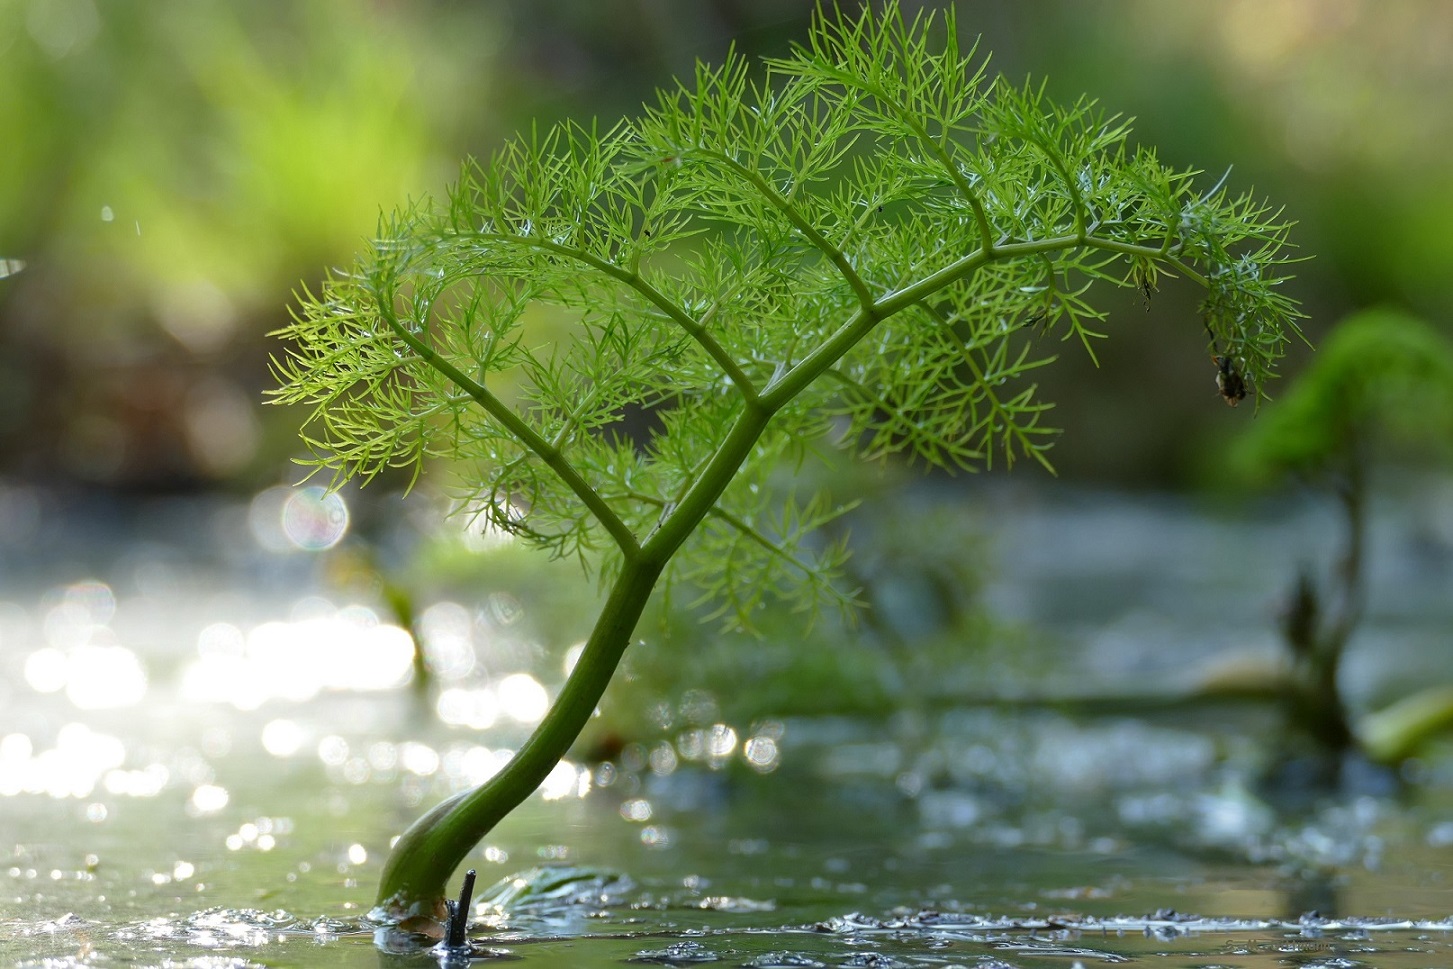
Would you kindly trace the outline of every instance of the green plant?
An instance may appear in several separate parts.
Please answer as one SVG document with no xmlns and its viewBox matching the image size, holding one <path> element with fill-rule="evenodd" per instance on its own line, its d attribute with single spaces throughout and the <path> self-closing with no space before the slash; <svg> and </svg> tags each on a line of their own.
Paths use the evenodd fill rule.
<svg viewBox="0 0 1453 969">
<path fill-rule="evenodd" d="M 417 204 L 383 222 L 376 243 L 351 270 L 335 273 L 281 334 L 293 343 L 277 363 L 279 401 L 312 407 L 303 435 L 338 482 L 443 457 L 459 466 L 466 493 L 494 525 L 549 553 L 597 564 L 609 593 L 578 662 L 541 725 L 496 777 L 431 809 L 398 840 L 380 879 L 379 913 L 443 915 L 446 879 L 485 833 L 539 785 L 595 710 L 656 584 L 667 573 L 697 589 L 729 624 L 746 625 L 765 598 L 853 607 L 836 580 L 845 550 L 807 538 L 843 510 L 822 493 L 771 499 L 770 476 L 816 447 L 877 459 L 900 455 L 937 469 L 972 469 L 1025 454 L 1044 464 L 1053 433 L 1029 377 L 1054 357 L 1042 345 L 1052 331 L 1091 347 L 1105 314 L 1086 299 L 1095 281 L 1153 291 L 1163 276 L 1183 276 L 1205 287 L 1204 322 L 1229 374 L 1259 390 L 1296 329 L 1296 304 L 1281 292 L 1288 224 L 1263 204 L 1163 167 L 1149 149 L 1128 147 L 1129 124 L 1083 100 L 1067 108 L 1048 103 L 1041 87 L 992 80 L 959 44 L 953 14 L 905 19 L 893 3 L 880 14 L 817 18 L 807 45 L 756 76 L 735 56 L 664 95 L 639 118 L 604 129 L 567 124 L 510 141 L 487 162 L 470 164 L 443 204 Z"/>
<path fill-rule="evenodd" d="M 1416 696 L 1355 729 L 1338 689 L 1338 672 L 1348 642 L 1362 619 L 1364 609 L 1370 475 L 1378 460 L 1447 461 L 1453 439 L 1453 343 L 1424 321 L 1395 309 L 1361 311 L 1338 324 L 1294 387 L 1238 440 L 1228 456 L 1235 478 L 1264 486 L 1290 477 L 1336 497 L 1341 515 L 1342 532 L 1336 563 L 1320 578 L 1304 570 L 1297 580 L 1282 628 L 1293 661 L 1287 683 L 1278 691 L 1294 734 L 1308 741 L 1314 754 L 1331 755 L 1329 769 L 1335 775 L 1343 753 L 1360 745 L 1377 760 L 1396 761 L 1408 755 L 1418 741 L 1453 718 L 1448 689 Z"/>
</svg>

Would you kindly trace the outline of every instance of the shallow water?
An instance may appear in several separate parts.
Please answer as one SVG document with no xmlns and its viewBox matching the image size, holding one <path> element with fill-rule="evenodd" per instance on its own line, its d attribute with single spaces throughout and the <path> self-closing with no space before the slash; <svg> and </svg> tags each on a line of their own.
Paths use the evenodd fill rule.
<svg viewBox="0 0 1453 969">
<path fill-rule="evenodd" d="M 486 882 L 545 864 L 575 864 L 621 874 L 605 893 L 551 906 L 520 906 L 503 915 L 480 903 L 474 937 L 484 947 L 543 965 L 615 965 L 627 960 L 683 965 L 712 958 L 729 965 L 902 965 L 1065 966 L 1130 960 L 1176 966 L 1424 966 L 1453 964 L 1452 795 L 1431 790 L 1407 803 L 1331 802 L 1302 818 L 1240 828 L 1236 842 L 1210 840 L 1192 804 L 1146 821 L 1128 806 L 1157 792 L 1084 792 L 1074 805 L 1006 804 L 953 789 L 905 798 L 890 781 L 821 776 L 811 751 L 789 747 L 781 773 L 764 778 L 681 771 L 628 791 L 611 785 L 579 800 L 534 801 L 472 859 Z M 82 803 L 19 804 L 11 866 L 1 879 L 6 905 L 0 963 L 18 966 L 343 966 L 404 964 L 404 957 L 381 955 L 364 920 L 386 840 L 405 816 L 390 782 L 337 783 L 320 767 L 296 765 L 270 777 L 245 778 L 234 761 L 214 779 L 249 794 L 202 818 L 177 791 L 134 805 L 121 802 L 101 821 Z M 645 800 L 650 819 L 628 808 Z"/>
<path fill-rule="evenodd" d="M 1437 755 L 1413 766 L 1414 784 L 1398 797 L 1356 792 L 1279 810 L 1252 793 L 1258 748 L 1276 720 L 1253 708 L 1170 710 L 1143 716 L 1070 714 L 1049 708 L 945 707 L 887 721 L 845 718 L 726 725 L 703 736 L 663 736 L 623 750 L 610 767 L 572 763 L 471 857 L 484 885 L 548 864 L 615 873 L 607 892 L 564 905 L 476 906 L 474 939 L 492 955 L 547 965 L 662 964 L 1037 967 L 1133 963 L 1206 967 L 1453 966 L 1453 767 Z M 398 646 L 384 618 L 338 600 L 305 556 L 259 552 L 241 510 L 204 504 L 150 515 L 105 542 L 105 560 L 88 559 L 89 542 L 56 539 L 43 569 L 7 568 L 0 640 L 0 964 L 11 966 L 269 967 L 434 964 L 432 956 L 381 953 L 364 918 L 389 841 L 423 806 L 484 775 L 526 731 L 530 686 L 493 696 L 501 712 L 487 731 L 454 726 L 397 682 Z M 1070 504 L 1029 500 L 1020 492 L 996 505 L 1003 570 L 989 595 L 1003 612 L 1036 622 L 1075 646 L 1055 663 L 1063 683 L 1175 685 L 1231 650 L 1267 650 L 1271 589 L 1317 520 L 1222 522 L 1184 505 L 1079 495 Z M 1412 570 L 1395 540 L 1384 540 L 1367 643 L 1409 649 L 1405 670 L 1431 665 L 1438 655 L 1418 647 L 1447 628 L 1436 593 L 1447 570 Z M 340 679 L 336 649 L 372 649 L 374 678 Z M 1353 691 L 1363 698 L 1394 688 L 1396 670 Z M 770 761 L 745 756 L 747 737 L 772 740 Z M 1119 554 L 1096 557 L 1113 534 Z"/>
</svg>

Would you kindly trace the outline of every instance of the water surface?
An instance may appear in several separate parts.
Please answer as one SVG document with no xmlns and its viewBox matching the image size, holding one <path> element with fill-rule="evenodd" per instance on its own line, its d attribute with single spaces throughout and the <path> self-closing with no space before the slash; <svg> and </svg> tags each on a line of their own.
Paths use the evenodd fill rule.
<svg viewBox="0 0 1453 969">
<path fill-rule="evenodd" d="M 484 885 L 550 865 L 592 874 L 579 894 L 496 910 L 486 893 L 475 911 L 479 955 L 549 966 L 651 965 L 1068 967 L 1118 963 L 1208 967 L 1453 965 L 1453 768 L 1436 750 L 1410 768 L 1402 791 L 1351 790 L 1283 805 L 1257 795 L 1258 752 L 1278 722 L 1258 707 L 1167 708 L 1135 715 L 1109 708 L 939 703 L 896 716 L 718 722 L 703 716 L 628 742 L 604 763 L 573 759 L 470 857 Z M 132 531 L 55 543 L 42 569 L 7 568 L 0 657 L 0 964 L 11 966 L 269 967 L 434 964 L 433 956 L 382 953 L 365 918 L 388 843 L 424 806 L 489 774 L 523 736 L 560 671 L 532 666 L 510 602 L 484 592 L 462 608 L 491 671 L 456 681 L 453 707 L 408 689 L 408 639 L 374 600 L 346 596 L 308 553 L 268 550 L 247 527 L 247 509 L 203 504 L 151 515 Z M 1274 592 L 1300 542 L 1322 535 L 1315 517 L 1225 521 L 1181 503 L 1088 496 L 1048 503 L 1015 495 L 996 506 L 1002 572 L 988 593 L 1001 611 L 1051 631 L 1052 686 L 1160 688 L 1188 680 L 1227 656 L 1273 651 Z M 1394 689 L 1401 674 L 1435 665 L 1447 570 L 1428 567 L 1429 543 L 1398 545 L 1406 519 L 1383 540 L 1371 623 L 1350 668 L 1371 670 L 1389 642 L 1406 658 L 1376 680 L 1352 683 L 1358 702 Z"/>
</svg>

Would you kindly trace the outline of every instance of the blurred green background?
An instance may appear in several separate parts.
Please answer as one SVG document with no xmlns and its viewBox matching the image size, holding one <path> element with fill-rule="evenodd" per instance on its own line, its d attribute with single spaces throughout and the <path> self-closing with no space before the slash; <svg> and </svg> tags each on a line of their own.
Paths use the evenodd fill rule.
<svg viewBox="0 0 1453 969">
<path fill-rule="evenodd" d="M 283 323 L 292 294 L 353 257 L 383 210 L 443 189 L 464 154 L 487 154 L 502 136 L 538 119 L 626 114 L 698 59 L 718 60 L 731 42 L 748 55 L 781 53 L 805 32 L 810 0 L 503 0 L 499 2 L 351 0 L 0 0 L 0 314 L 0 474 L 41 484 L 78 483 L 131 490 L 252 489 L 286 476 L 298 416 L 259 406 L 269 379 L 267 333 Z M 1377 303 L 1403 307 L 1447 329 L 1453 257 L 1453 111 L 1453 7 L 1444 0 L 1045 0 L 1035 3 L 959 1 L 959 21 L 1008 76 L 1048 76 L 1052 93 L 1070 100 L 1085 92 L 1137 120 L 1136 135 L 1176 166 L 1193 165 L 1285 204 L 1308 255 L 1294 288 L 1308 308 L 1313 341 L 1346 312 Z M 1137 486 L 1187 486 L 1210 464 L 1206 455 L 1252 415 L 1220 406 L 1191 287 L 1168 286 L 1149 309 L 1121 296 L 1098 372 L 1067 344 L 1064 365 L 1043 372 L 1065 436 L 1052 454 L 1063 476 Z"/>
</svg>

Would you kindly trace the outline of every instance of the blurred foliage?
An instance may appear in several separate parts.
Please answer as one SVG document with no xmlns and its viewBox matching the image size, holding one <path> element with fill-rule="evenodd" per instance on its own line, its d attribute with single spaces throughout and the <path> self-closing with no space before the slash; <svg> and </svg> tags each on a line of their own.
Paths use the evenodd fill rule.
<svg viewBox="0 0 1453 969">
<path fill-rule="evenodd" d="M 420 23 L 378 3 L 364 16 L 339 16 L 338 4 L 93 3 L 88 0 L 34 0 L 0 7 L 0 127 L 24 133 L 19 151 L 0 154 L 0 250 L 28 264 L 3 293 L 12 420 L 3 427 L 22 471 L 154 484 L 229 476 L 248 469 L 263 442 L 254 402 L 265 373 L 255 341 L 258 317 L 274 317 L 297 282 L 369 234 L 379 207 L 440 184 L 446 116 L 419 107 L 463 92 L 472 58 L 448 49 L 446 17 Z M 450 71 L 423 68 L 443 47 Z M 488 22 L 476 17 L 476 30 L 488 38 Z"/>
<path fill-rule="evenodd" d="M 999 4 L 974 4 L 983 15 L 1001 70 L 1047 72 L 1051 93 L 1065 98 L 1087 90 L 1136 119 L 1136 134 L 1171 164 L 1196 163 L 1285 203 L 1288 217 L 1299 222 L 1293 240 L 1314 259 L 1298 267 L 1294 291 L 1311 318 L 1305 326 L 1313 344 L 1320 344 L 1337 320 L 1364 306 L 1385 304 L 1406 309 L 1445 327 L 1453 297 L 1453 279 L 1444 269 L 1453 259 L 1453 238 L 1444 230 L 1453 206 L 1453 116 L 1443 106 L 1453 81 L 1453 7 L 1439 0 L 1409 0 L 1392 5 L 1366 0 L 1131 0 L 1111 6 L 1063 1 L 1006 10 Z M 1213 368 L 1189 366 L 1169 322 L 1195 308 L 1179 287 L 1169 287 L 1156 298 L 1136 339 L 1106 345 L 1098 375 L 1071 358 L 1046 376 L 1046 390 L 1067 404 L 1057 418 L 1066 431 L 1054 459 L 1062 476 L 1110 479 L 1123 484 L 1184 484 L 1214 441 L 1244 425 L 1245 415 L 1202 405 L 1202 394 L 1212 393 Z M 1285 373 L 1292 377 L 1313 355 L 1305 349 L 1289 358 Z"/>
<path fill-rule="evenodd" d="M 1275 192 L 1306 225 L 1305 247 L 1317 253 L 1319 283 L 1333 288 L 1324 298 L 1340 297 L 1355 306 L 1392 301 L 1439 318 L 1453 296 L 1453 282 L 1443 270 L 1453 256 L 1453 244 L 1444 227 L 1453 198 L 1453 171 L 1445 162 L 1453 134 L 1453 115 L 1441 107 L 1453 82 L 1453 8 L 1439 0 L 1415 0 L 1391 5 L 1370 0 L 1235 0 L 1223 3 L 1156 4 L 1153 0 L 1136 0 L 1126 18 L 1146 40 L 1141 56 L 1163 82 L 1158 95 L 1163 112 L 1144 110 L 1141 134 L 1162 144 L 1160 128 L 1178 125 L 1187 144 L 1235 159 L 1244 177 L 1248 168 L 1264 191 Z M 1199 99 L 1173 103 L 1195 86 L 1204 92 Z M 1096 40 L 1114 28 L 1102 22 Z M 1249 167 L 1240 160 L 1251 148 Z"/>
<path fill-rule="evenodd" d="M 452 146 L 442 145 L 448 114 L 420 109 L 469 87 L 482 96 L 480 80 L 445 42 L 449 20 L 422 21 L 404 16 L 387 4 L 368 5 L 368 16 L 340 16 L 337 3 L 231 5 L 219 2 L 93 4 L 87 0 L 34 0 L 4 7 L 0 44 L 6 48 L 0 116 L 7 129 L 25 132 L 21 151 L 0 158 L 0 245 L 29 259 L 32 270 L 109 283 L 128 296 L 156 298 L 155 319 L 191 349 L 208 350 L 224 335 L 203 332 L 226 322 L 196 318 L 208 299 L 185 293 L 203 281 L 218 299 L 274 302 L 299 279 L 299 268 L 354 246 L 371 230 L 380 207 L 438 186 L 453 164 Z M 141 320 L 121 315 L 103 327 L 83 317 L 57 316 L 62 325 L 87 337 Z M 452 70 L 425 69 L 430 53 L 456 56 Z M 479 37 L 490 38 L 489 21 L 475 17 Z"/>
<path fill-rule="evenodd" d="M 1310 478 L 1342 472 L 1349 461 L 1365 463 L 1380 457 L 1427 465 L 1453 453 L 1453 341 L 1417 317 L 1393 310 L 1371 310 L 1352 315 L 1333 330 L 1297 383 L 1240 438 L 1229 455 L 1240 473 L 1232 476 L 1251 482 L 1269 483 L 1290 474 Z"/>
<path fill-rule="evenodd" d="M 1369 503 L 1373 470 L 1381 463 L 1433 468 L 1453 455 L 1453 341 L 1415 316 L 1388 308 L 1352 314 L 1330 333 L 1309 366 L 1280 401 L 1224 452 L 1217 477 L 1223 485 L 1267 487 L 1291 478 L 1337 499 L 1340 539 L 1331 561 L 1321 568 L 1302 567 L 1282 617 L 1281 628 L 1290 661 L 1278 691 L 1287 727 L 1279 741 L 1300 784 L 1310 770 L 1324 782 L 1340 779 L 1354 748 L 1389 764 L 1412 754 L 1429 735 L 1453 720 L 1447 686 L 1407 697 L 1358 726 L 1345 702 L 1341 670 L 1348 645 L 1361 625 L 1368 604 Z"/>
<path fill-rule="evenodd" d="M 500 102 L 517 111 L 556 98 L 563 85 L 591 91 L 598 69 L 630 75 L 644 58 L 584 57 L 591 44 L 699 43 L 695 29 L 667 35 L 640 29 L 642 21 L 712 23 L 711 17 L 603 17 L 585 5 L 471 4 L 267 0 L 241 5 L 212 0 L 13 0 L 0 6 L 0 130 L 19 133 L 0 154 L 0 258 L 23 261 L 24 270 L 0 281 L 0 450 L 12 472 L 49 480 L 164 487 L 272 478 L 292 445 L 288 418 L 261 415 L 256 405 L 267 378 L 262 336 L 284 318 L 291 292 L 356 250 L 375 228 L 380 211 L 443 188 L 465 152 L 487 153 L 500 126 Z M 714 23 L 719 32 L 747 26 L 739 17 Z"/>
<path fill-rule="evenodd" d="M 27 477 L 155 487 L 272 479 L 292 445 L 290 415 L 259 413 L 256 394 L 267 382 L 262 335 L 282 322 L 291 293 L 355 251 L 383 209 L 442 188 L 462 154 L 486 155 L 525 119 L 631 113 L 653 89 L 700 58 L 716 62 L 733 41 L 743 55 L 780 54 L 804 34 L 812 0 L 709 0 L 685 5 L 633 0 L 499 0 L 495 3 L 169 0 L 7 0 L 0 16 L 0 259 L 24 260 L 25 270 L 0 281 L 0 467 Z M 1295 294 L 1310 309 L 1313 342 L 1355 307 L 1387 303 L 1441 322 L 1453 297 L 1448 220 L 1453 204 L 1453 115 L 1442 107 L 1453 81 L 1453 7 L 1440 0 L 1123 0 L 1112 7 L 1067 1 L 960 0 L 960 26 L 995 51 L 994 67 L 1011 76 L 1048 75 L 1051 96 L 1070 102 L 1087 89 L 1136 120 L 1137 135 L 1173 166 L 1196 160 L 1286 202 L 1299 244 L 1318 258 L 1301 268 Z M 1171 282 L 1146 311 L 1128 297 L 1114 313 L 1138 335 L 1105 346 L 1099 375 L 1070 355 L 1045 377 L 1045 396 L 1062 401 L 1055 464 L 1063 475 L 1160 484 L 1182 481 L 1212 433 L 1246 416 L 1215 405 L 1213 365 L 1195 363 L 1196 336 L 1175 320 L 1196 312 L 1197 293 Z"/>
</svg>

